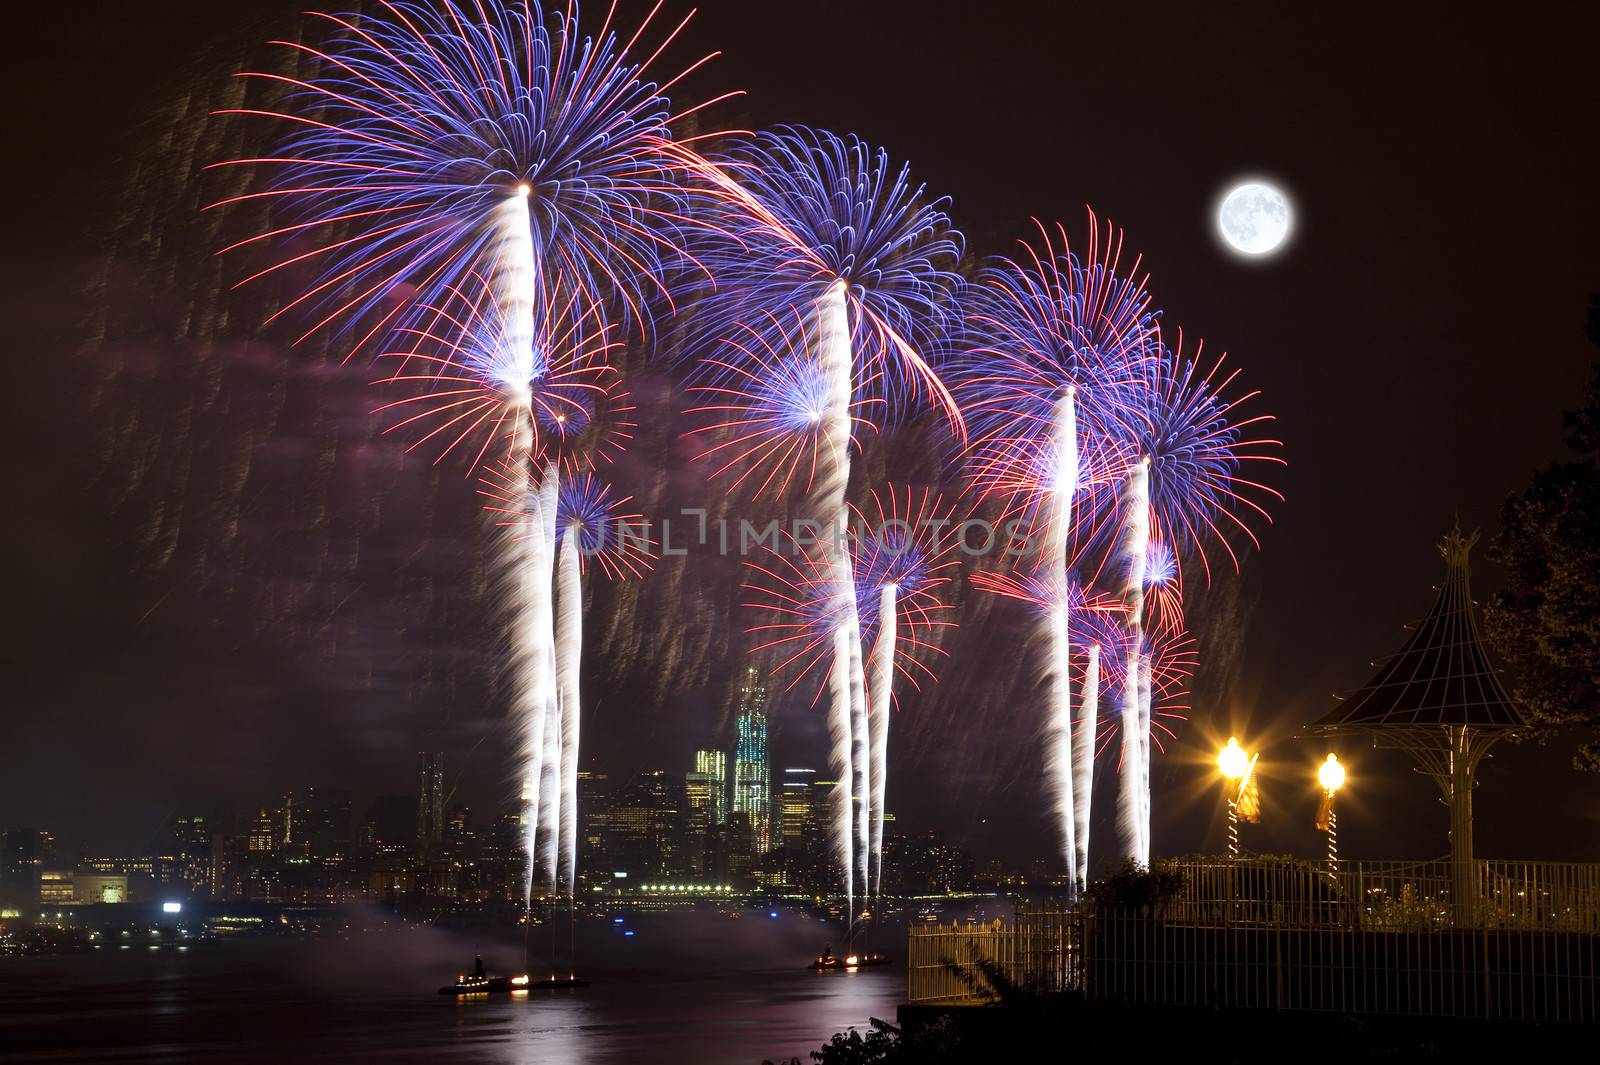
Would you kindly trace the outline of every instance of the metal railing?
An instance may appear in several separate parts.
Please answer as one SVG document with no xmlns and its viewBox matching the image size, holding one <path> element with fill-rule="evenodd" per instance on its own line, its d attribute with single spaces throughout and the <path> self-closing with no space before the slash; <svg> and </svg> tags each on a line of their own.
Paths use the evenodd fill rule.
<svg viewBox="0 0 1600 1065">
<path fill-rule="evenodd" d="M 1333 867 L 1285 861 L 1191 859 L 1168 864 L 1183 876 L 1182 889 L 1152 910 L 1017 903 L 1011 923 L 911 929 L 908 944 L 908 1001 L 981 1004 L 996 999 L 974 962 L 985 958 L 1007 984 L 1043 991 L 1074 990 L 1089 998 L 1160 1004 L 1549 1021 L 1600 1022 L 1600 866 L 1569 863 L 1480 862 L 1464 877 L 1447 862 L 1342 862 Z M 1457 885 L 1473 885 L 1463 899 Z"/>
<path fill-rule="evenodd" d="M 1184 859 L 1168 864 L 1183 877 L 1183 890 L 1163 908 L 1162 916 L 1171 920 L 1208 924 L 1325 927 L 1402 930 L 1457 928 L 1516 929 L 1600 933 L 1600 864 L 1480 861 L 1464 876 L 1448 861 L 1410 862 L 1342 861 L 1334 864 L 1265 859 L 1220 860 Z"/>
<path fill-rule="evenodd" d="M 908 1002 L 979 1002 L 985 997 L 963 979 L 957 968 L 970 970 L 980 958 L 997 966 L 1010 977 L 1020 981 L 1025 979 L 1025 966 L 1019 963 L 1019 943 L 1031 937 L 1020 925 L 1007 926 L 997 919 L 989 924 L 912 927 L 908 935 L 907 960 Z"/>
</svg>

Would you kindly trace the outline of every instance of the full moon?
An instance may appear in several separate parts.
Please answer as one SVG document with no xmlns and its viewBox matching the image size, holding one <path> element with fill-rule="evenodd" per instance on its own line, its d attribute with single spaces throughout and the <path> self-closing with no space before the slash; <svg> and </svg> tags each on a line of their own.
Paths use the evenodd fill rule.
<svg viewBox="0 0 1600 1065">
<path fill-rule="evenodd" d="M 1241 254 L 1254 257 L 1267 255 L 1281 248 L 1291 231 L 1293 214 L 1289 200 L 1281 190 L 1265 182 L 1247 182 L 1233 188 L 1222 198 L 1217 211 L 1218 230 L 1228 245 Z"/>
</svg>

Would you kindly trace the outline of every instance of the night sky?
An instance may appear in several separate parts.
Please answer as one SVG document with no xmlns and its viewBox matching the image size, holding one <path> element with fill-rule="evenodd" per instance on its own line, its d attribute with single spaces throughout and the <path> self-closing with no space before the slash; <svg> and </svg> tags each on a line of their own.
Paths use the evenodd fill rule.
<svg viewBox="0 0 1600 1065">
<path fill-rule="evenodd" d="M 1560 453 L 1560 410 L 1575 404 L 1593 354 L 1580 332 L 1586 293 L 1600 291 L 1592 46 L 1600 21 L 1581 5 L 1524 5 L 1497 19 L 1445 5 L 1295 7 L 898 2 L 778 4 L 708 1 L 671 55 L 724 51 L 678 98 L 747 91 L 714 115 L 726 127 L 802 121 L 880 142 L 952 205 L 973 256 L 1005 252 L 1037 216 L 1085 235 L 1085 204 L 1126 231 L 1169 323 L 1227 352 L 1276 418 L 1289 466 L 1271 477 L 1285 497 L 1239 577 L 1225 571 L 1189 608 L 1203 655 L 1192 722 L 1154 769 L 1154 851 L 1176 854 L 1220 846 L 1220 802 L 1206 764 L 1230 731 L 1264 749 L 1266 823 L 1245 833 L 1248 847 L 1314 853 L 1312 774 L 1325 749 L 1290 737 L 1401 642 L 1442 571 L 1433 546 L 1454 520 L 1492 536 L 1499 502 Z M 461 798 L 482 809 L 508 796 L 507 735 L 494 689 L 495 631 L 487 607 L 487 536 L 463 468 L 433 467 L 375 431 L 370 366 L 339 366 L 336 352 L 288 348 L 294 333 L 260 326 L 273 293 L 229 294 L 235 275 L 212 259 L 228 221 L 197 211 L 217 191 L 200 167 L 262 143 L 260 132 L 208 118 L 233 71 L 262 60 L 261 42 L 297 32 L 300 4 L 148 1 L 35 6 L 11 17 L 7 248 L 0 254 L 14 411 L 2 422 L 7 483 L 4 666 L 0 671 L 0 827 L 48 827 L 73 850 L 141 851 L 176 811 L 240 810 L 303 784 L 353 787 L 358 799 L 415 788 L 415 751 L 441 747 Z M 912 828 L 939 827 L 980 853 L 1014 860 L 1055 851 L 1040 795 L 1039 694 L 1026 677 L 1027 615 L 966 591 L 939 686 L 904 700 L 894 726 L 889 806 Z M 675 769 L 727 724 L 730 682 L 744 661 L 736 564 L 697 558 L 664 564 L 641 586 L 595 590 L 586 651 L 586 754 L 617 779 L 657 765 Z M 1600 799 L 1562 743 L 1501 749 L 1479 774 L 1477 851 L 1486 857 L 1595 858 Z M 1352 857 L 1431 857 L 1447 850 L 1444 809 L 1404 762 L 1349 743 L 1341 851 Z M 613 478 L 655 515 L 717 502 L 677 438 L 683 395 L 661 366 L 640 366 L 631 378 L 645 430 Z M 1232 177 L 1272 175 L 1295 199 L 1298 231 L 1285 255 L 1251 264 L 1223 254 L 1212 234 L 1212 203 Z M 776 702 L 777 761 L 821 763 L 822 711 L 797 694 Z M 931 478 L 924 424 L 873 443 L 861 469 Z M 1497 578 L 1479 549 L 1475 591 L 1483 599 Z M 1109 802 L 1101 801 L 1097 839 L 1110 842 Z"/>
</svg>

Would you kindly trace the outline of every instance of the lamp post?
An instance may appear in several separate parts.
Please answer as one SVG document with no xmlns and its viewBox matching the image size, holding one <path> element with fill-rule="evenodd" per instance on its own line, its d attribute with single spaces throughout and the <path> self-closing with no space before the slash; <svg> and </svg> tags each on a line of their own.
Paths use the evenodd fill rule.
<svg viewBox="0 0 1600 1065">
<path fill-rule="evenodd" d="M 1228 843 L 1229 859 L 1235 859 L 1239 856 L 1238 804 L 1245 780 L 1254 761 L 1241 747 L 1236 737 L 1231 736 L 1219 754 L 1217 760 L 1218 770 L 1228 783 L 1227 795 Z"/>
<path fill-rule="evenodd" d="M 1328 847 L 1327 858 L 1330 875 L 1337 876 L 1337 841 L 1336 812 L 1334 808 L 1334 797 L 1337 790 L 1343 786 L 1346 778 L 1346 771 L 1335 755 L 1331 752 L 1318 768 L 1317 779 L 1324 792 L 1324 807 L 1325 815 L 1323 819 L 1328 839 Z"/>
</svg>

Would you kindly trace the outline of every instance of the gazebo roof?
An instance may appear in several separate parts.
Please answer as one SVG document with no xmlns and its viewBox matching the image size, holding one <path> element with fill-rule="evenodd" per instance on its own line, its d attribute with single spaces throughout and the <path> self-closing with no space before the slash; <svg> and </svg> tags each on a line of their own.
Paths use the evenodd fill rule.
<svg viewBox="0 0 1600 1065">
<path fill-rule="evenodd" d="M 1446 536 L 1439 549 L 1446 562 L 1446 576 L 1431 611 L 1417 624 L 1405 646 L 1381 663 L 1376 674 L 1366 685 L 1343 699 L 1332 712 L 1307 727 L 1307 734 L 1372 733 L 1468 725 L 1481 732 L 1509 732 L 1527 724 L 1506 694 L 1483 646 L 1470 591 L 1469 553 L 1478 536 L 1462 537 L 1458 528 Z"/>
</svg>

